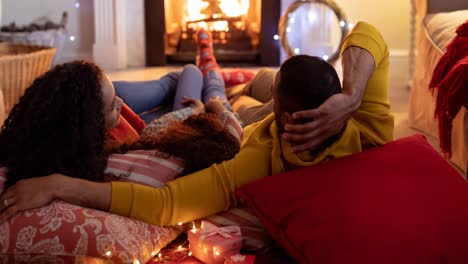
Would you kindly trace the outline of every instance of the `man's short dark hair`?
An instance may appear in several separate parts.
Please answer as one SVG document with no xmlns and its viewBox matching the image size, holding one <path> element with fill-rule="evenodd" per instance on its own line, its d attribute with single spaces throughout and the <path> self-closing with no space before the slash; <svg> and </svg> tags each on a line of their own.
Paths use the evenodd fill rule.
<svg viewBox="0 0 468 264">
<path fill-rule="evenodd" d="M 326 100 L 333 95 L 341 92 L 341 86 L 339 78 L 334 68 L 329 63 L 318 57 L 306 55 L 298 55 L 289 58 L 280 66 L 280 80 L 277 88 L 280 110 L 282 112 L 292 112 L 309 109 L 313 109 L 318 107 Z"/>
</svg>

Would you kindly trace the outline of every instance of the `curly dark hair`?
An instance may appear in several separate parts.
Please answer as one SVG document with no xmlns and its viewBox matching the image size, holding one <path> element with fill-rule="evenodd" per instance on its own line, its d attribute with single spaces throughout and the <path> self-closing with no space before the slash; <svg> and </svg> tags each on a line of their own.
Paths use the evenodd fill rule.
<svg viewBox="0 0 468 264">
<path fill-rule="evenodd" d="M 13 108 L 5 122 L 0 133 L 0 164 L 8 168 L 6 185 L 10 186 L 22 179 L 59 173 L 74 177 L 97 181 L 100 181 L 106 165 L 107 157 L 104 147 L 106 138 L 105 121 L 102 97 L 101 82 L 103 75 L 102 70 L 95 64 L 83 61 L 76 61 L 56 66 L 38 78 L 28 87 L 18 103 Z"/>
<path fill-rule="evenodd" d="M 155 135 L 150 135 L 140 138 L 139 141 L 132 145 L 129 149 L 156 149 L 162 152 L 162 155 L 169 155 L 183 159 L 185 162 L 185 167 L 182 175 L 189 174 L 200 170 L 206 168 L 215 163 L 220 163 L 223 161 L 231 159 L 239 152 L 240 148 L 239 140 L 234 137 L 223 124 L 218 115 L 209 113 L 202 114 L 191 116 L 183 121 L 171 125 L 161 132 Z"/>
</svg>

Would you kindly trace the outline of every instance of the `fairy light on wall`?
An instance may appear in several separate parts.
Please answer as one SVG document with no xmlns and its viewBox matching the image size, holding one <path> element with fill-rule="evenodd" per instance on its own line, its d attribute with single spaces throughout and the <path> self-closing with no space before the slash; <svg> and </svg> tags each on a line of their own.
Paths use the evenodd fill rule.
<svg viewBox="0 0 468 264">
<path fill-rule="evenodd" d="M 75 42 L 77 38 L 75 35 L 70 35 L 69 37 L 69 41 L 71 42 Z M 75 1 L 74 4 L 75 9 L 79 9 L 81 6 L 80 2 L 79 1 Z"/>
</svg>

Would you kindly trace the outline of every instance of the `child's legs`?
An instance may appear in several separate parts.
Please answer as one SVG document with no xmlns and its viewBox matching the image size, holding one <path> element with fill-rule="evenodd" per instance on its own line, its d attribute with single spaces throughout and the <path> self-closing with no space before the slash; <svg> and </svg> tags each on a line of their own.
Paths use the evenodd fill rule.
<svg viewBox="0 0 468 264">
<path fill-rule="evenodd" d="M 219 71 L 215 70 L 208 71 L 204 79 L 204 84 L 202 92 L 202 100 L 204 103 L 208 101 L 209 101 L 210 98 L 214 99 L 219 97 L 221 101 L 225 102 L 225 106 L 228 110 L 232 111 L 231 107 L 228 102 L 225 90 L 225 86 L 224 81 Z"/>
<path fill-rule="evenodd" d="M 136 82 L 118 81 L 113 82 L 116 93 L 135 113 L 139 114 L 152 109 L 159 105 L 170 95 L 174 94 L 180 73 L 178 72 L 173 72 L 164 76 L 158 80 Z"/>
<path fill-rule="evenodd" d="M 194 65 L 186 65 L 183 70 L 179 78 L 175 94 L 173 106 L 173 110 L 178 110 L 186 107 L 182 104 L 184 96 L 193 97 L 191 98 L 201 99 L 202 88 L 203 84 L 203 77 L 201 71 Z"/>
</svg>

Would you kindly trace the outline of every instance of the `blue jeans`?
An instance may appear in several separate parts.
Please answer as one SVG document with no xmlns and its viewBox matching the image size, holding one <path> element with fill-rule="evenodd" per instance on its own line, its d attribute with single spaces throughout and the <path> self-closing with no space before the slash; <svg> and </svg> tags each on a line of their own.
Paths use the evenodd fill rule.
<svg viewBox="0 0 468 264">
<path fill-rule="evenodd" d="M 182 103 L 184 96 L 200 99 L 204 103 L 210 99 L 218 97 L 223 101 L 227 102 L 225 90 L 224 81 L 218 71 L 210 71 L 204 79 L 200 70 L 194 65 L 186 65 L 181 72 L 171 72 L 157 80 L 133 82 L 119 81 L 113 82 L 116 93 L 133 111 L 141 116 L 147 123 L 168 111 L 172 111 L 181 109 L 185 107 Z M 157 108 L 171 103 L 173 98 L 172 107 L 161 111 L 151 111 Z M 226 106 L 231 111 L 230 105 L 227 103 Z"/>
</svg>

